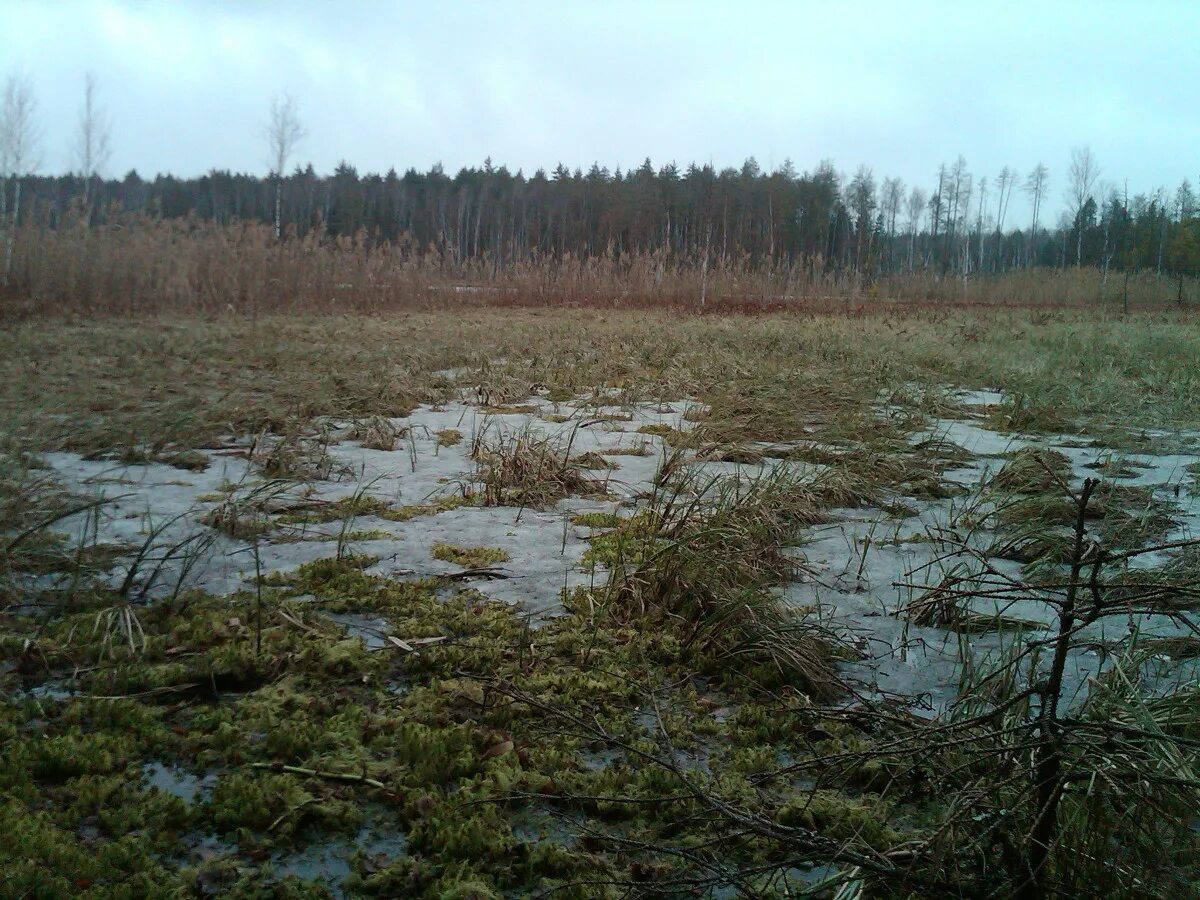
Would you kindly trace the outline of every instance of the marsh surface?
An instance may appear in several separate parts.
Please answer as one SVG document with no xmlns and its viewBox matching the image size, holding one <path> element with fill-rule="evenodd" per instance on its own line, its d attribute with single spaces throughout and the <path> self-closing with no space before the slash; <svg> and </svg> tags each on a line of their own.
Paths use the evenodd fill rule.
<svg viewBox="0 0 1200 900">
<path fill-rule="evenodd" d="M 1200 568 L 1191 539 L 1200 525 L 1198 418 L 1175 382 L 1194 376 L 1182 355 L 1161 368 L 1157 405 L 1129 395 L 1130 373 L 1079 368 L 1048 401 L 1029 391 L 1031 360 L 1051 374 L 1046 339 L 1076 348 L 1075 333 L 1051 323 L 1044 339 L 983 334 L 990 350 L 969 379 L 959 349 L 895 339 L 896 359 L 883 365 L 863 346 L 881 326 L 822 322 L 824 345 L 788 321 L 687 322 L 661 353 L 654 319 L 640 345 L 601 348 L 615 327 L 583 317 L 584 342 L 505 334 L 472 360 L 432 354 L 400 374 L 390 356 L 367 391 L 360 371 L 307 373 L 327 388 L 260 415 L 256 405 L 279 384 L 189 423 L 143 397 L 85 413 L 81 386 L 49 377 L 90 363 L 50 358 L 40 419 L 14 397 L 7 404 L 15 440 L 5 474 L 4 773 L 14 884 L 104 896 L 202 894 L 492 896 L 622 894 L 786 896 L 803 885 L 829 891 L 872 873 L 881 889 L 945 891 L 966 815 L 995 841 L 1027 825 L 1019 798 L 971 799 L 986 760 L 1022 752 L 1006 745 L 962 757 L 960 723 L 1011 709 L 1049 674 L 1050 652 L 1023 662 L 999 693 L 978 684 L 1053 631 L 1071 581 L 1074 526 L 1084 521 L 1094 589 L 1128 601 L 1124 614 L 1097 616 L 1072 632 L 1061 684 L 1064 717 L 1126 719 L 1187 737 L 1192 721 L 1162 718 L 1195 696 Z M 1149 875 L 1167 891 L 1189 883 L 1190 818 L 1167 807 L 1142 820 L 1104 877 L 1121 886 L 1143 837 L 1173 848 Z M 197 324 L 186 345 L 197 351 L 216 336 Z M 1107 809 L 1134 802 L 1114 785 Z M 270 367 L 298 366 L 276 347 Z M 1099 815 L 1072 797 L 1071 816 Z"/>
</svg>

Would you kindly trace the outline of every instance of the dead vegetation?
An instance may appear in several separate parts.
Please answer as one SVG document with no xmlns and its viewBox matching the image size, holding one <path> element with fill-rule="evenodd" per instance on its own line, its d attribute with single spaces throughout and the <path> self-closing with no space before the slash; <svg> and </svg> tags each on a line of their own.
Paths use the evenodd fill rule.
<svg viewBox="0 0 1200 900">
<path fill-rule="evenodd" d="M 1014 452 L 1009 460 L 993 479 L 992 484 L 996 488 L 1016 493 L 1035 494 L 1064 488 L 1070 476 L 1071 469 L 1069 459 L 1061 452 L 1034 447 L 1027 447 Z"/>
<path fill-rule="evenodd" d="M 395 450 L 397 441 L 407 435 L 407 428 L 397 425 L 390 420 L 379 416 L 375 416 L 363 421 L 356 422 L 349 431 L 349 439 L 358 441 L 364 448 L 386 451 Z"/>
<path fill-rule="evenodd" d="M 475 436 L 470 455 L 477 465 L 476 477 L 480 485 L 480 502 L 485 506 L 546 507 L 566 497 L 601 495 L 605 493 L 605 482 L 583 473 L 591 468 L 570 455 L 570 438 L 564 443 L 533 428 L 514 430 L 486 426 Z"/>
<path fill-rule="evenodd" d="M 389 312 L 436 307 L 526 306 L 673 307 L 677 309 L 763 311 L 788 307 L 855 312 L 865 306 L 911 307 L 1032 307 L 1048 318 L 1072 309 L 1104 305 L 1116 312 L 1122 307 L 1119 293 L 1097 268 L 1023 269 L 985 278 L 944 278 L 934 272 L 893 275 L 877 279 L 810 266 L 763 266 L 735 253 L 702 268 L 690 260 L 653 253 L 537 255 L 504 264 L 494 259 L 457 259 L 454 255 L 378 240 L 364 232 L 327 240 L 316 234 L 278 242 L 270 225 L 243 221 L 230 224 L 129 215 L 89 228 L 25 226 L 16 230 L 7 315 L 144 315 L 164 312 L 221 313 L 232 305 L 239 314 Z M 1136 310 L 1161 310 L 1173 304 L 1174 292 L 1152 272 L 1142 272 L 1128 280 L 1130 305 Z"/>
<path fill-rule="evenodd" d="M 248 456 L 267 478 L 300 481 L 323 481 L 346 472 L 338 467 L 328 451 L 332 437 L 326 430 L 314 435 L 301 434 L 298 430 L 290 430 L 282 435 L 259 434 L 248 451 Z"/>
</svg>

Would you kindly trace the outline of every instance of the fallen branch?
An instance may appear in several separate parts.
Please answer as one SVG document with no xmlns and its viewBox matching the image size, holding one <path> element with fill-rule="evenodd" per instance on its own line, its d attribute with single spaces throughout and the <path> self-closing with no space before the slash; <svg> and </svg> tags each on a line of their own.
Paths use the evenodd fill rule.
<svg viewBox="0 0 1200 900">
<path fill-rule="evenodd" d="M 309 768 L 275 763 L 259 763 L 250 763 L 251 768 L 305 776 L 319 778 L 330 781 L 353 784 L 363 784 L 385 791 L 390 790 L 386 784 L 378 780 L 361 774 L 328 772 Z"/>
</svg>

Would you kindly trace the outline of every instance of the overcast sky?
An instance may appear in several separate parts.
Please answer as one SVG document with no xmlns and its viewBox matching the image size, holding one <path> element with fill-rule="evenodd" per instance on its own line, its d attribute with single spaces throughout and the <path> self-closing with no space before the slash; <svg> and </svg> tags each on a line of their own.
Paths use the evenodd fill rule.
<svg viewBox="0 0 1200 900">
<path fill-rule="evenodd" d="M 801 171 L 828 157 L 846 173 L 860 165 L 929 188 L 939 163 L 963 154 L 972 172 L 990 179 L 1007 163 L 1025 173 L 1040 160 L 1050 168 L 1054 206 L 1062 195 L 1071 146 L 1089 143 L 1108 181 L 1142 192 L 1200 177 L 1200 0 L 956 2 L 813 3 L 507 2 L 97 2 L 0 0 L 0 69 L 27 72 L 38 96 L 43 173 L 70 168 L 72 135 L 86 72 L 95 72 L 113 131 L 108 174 L 169 172 L 194 176 L 215 167 L 265 173 L 267 166 L 262 127 L 273 93 L 291 91 L 309 132 L 297 156 L 325 173 L 344 158 L 363 171 L 477 165 L 486 157 L 529 173 L 539 167 L 636 166 L 643 159 L 739 166 L 751 154 L 768 169 L 790 158 Z"/>
</svg>

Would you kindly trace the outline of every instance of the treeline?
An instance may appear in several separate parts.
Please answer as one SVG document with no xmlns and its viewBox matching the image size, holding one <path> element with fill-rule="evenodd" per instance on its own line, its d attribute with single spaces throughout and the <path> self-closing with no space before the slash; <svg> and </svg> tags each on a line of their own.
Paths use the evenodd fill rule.
<svg viewBox="0 0 1200 900">
<path fill-rule="evenodd" d="M 131 213 L 169 220 L 275 223 L 285 237 L 324 240 L 350 237 L 366 248 L 382 245 L 455 263 L 478 262 L 497 269 L 530 260 L 647 257 L 703 270 L 804 268 L 810 278 L 819 273 L 851 274 L 866 281 L 913 272 L 936 276 L 1002 273 L 1024 268 L 1085 266 L 1183 276 L 1200 271 L 1200 224 L 1194 192 L 1186 180 L 1176 191 L 1134 195 L 1098 185 L 1098 170 L 1088 151 L 1076 152 L 1067 179 L 1067 211 L 1049 228 L 1037 221 L 1050 190 L 1049 173 L 1039 164 L 1026 176 L 1005 168 L 992 182 L 972 176 L 962 159 L 939 169 L 929 190 L 875 177 L 867 168 L 845 176 L 827 162 L 801 174 L 788 163 L 768 173 L 751 158 L 740 169 L 644 164 L 626 173 L 594 165 L 586 172 L 560 167 L 528 176 L 488 162 L 450 176 L 437 165 L 427 172 L 364 174 L 344 162 L 329 177 L 301 167 L 282 179 L 216 171 L 189 180 L 162 174 L 150 181 L 131 171 L 121 180 L 44 175 L 6 178 L 0 210 L 7 208 L 10 229 L 20 188 L 19 223 L 53 230 L 72 222 L 101 227 Z M 1026 223 L 1016 223 L 1009 207 L 1014 193 L 1028 195 L 1033 213 Z"/>
</svg>

